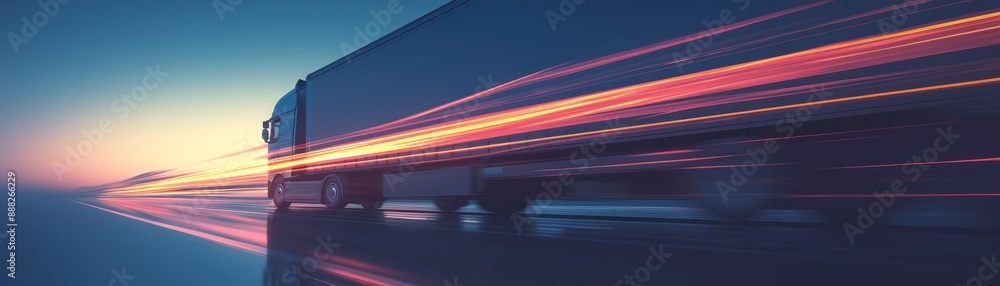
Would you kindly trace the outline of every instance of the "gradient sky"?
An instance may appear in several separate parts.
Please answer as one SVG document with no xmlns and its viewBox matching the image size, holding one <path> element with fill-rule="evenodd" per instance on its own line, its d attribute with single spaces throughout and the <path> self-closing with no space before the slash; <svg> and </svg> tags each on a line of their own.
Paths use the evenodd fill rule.
<svg viewBox="0 0 1000 286">
<path fill-rule="evenodd" d="M 14 50 L 7 35 L 22 34 L 23 19 L 46 13 L 37 0 L 0 3 L 0 28 L 5 40 L 0 47 L 0 115 L 6 127 L 0 150 L 0 168 L 17 171 L 23 186 L 69 189 L 121 180 L 150 171 L 189 167 L 199 162 L 260 144 L 260 122 L 269 116 L 277 99 L 310 73 L 344 56 L 340 44 L 353 43 L 357 30 L 377 21 L 371 13 L 386 9 L 391 0 L 349 1 L 271 1 L 245 0 L 220 15 L 213 3 L 223 4 L 240 0 L 156 1 L 117 1 L 113 3 L 78 0 L 59 6 L 58 12 Z M 680 1 L 668 5 L 668 10 L 639 13 L 651 17 L 669 16 L 675 23 L 641 40 L 631 39 L 622 43 L 644 43 L 703 32 L 703 21 L 742 1 L 725 0 L 705 2 Z M 903 0 L 833 1 L 814 13 L 805 13 L 758 25 L 758 32 L 742 33 L 731 41 L 755 39 L 780 26 L 827 20 L 894 5 Z M 819 43 L 851 39 L 881 33 L 875 22 L 805 41 L 793 41 L 777 47 L 748 51 L 731 60 L 738 62 L 814 47 Z M 996 8 L 993 0 L 965 2 L 934 1 L 908 20 L 903 28 L 914 27 L 947 18 Z M 448 2 L 444 0 L 399 0 L 402 7 L 375 36 L 382 36 Z M 142 85 L 148 68 L 158 68 L 169 75 L 124 117 L 113 105 L 123 95 Z M 66 162 L 67 147 L 75 148 L 87 139 L 82 130 L 98 130 L 101 120 L 108 120 L 114 127 L 75 168 Z M 742 17 L 757 16 L 817 1 L 793 0 L 756 4 Z M 59 180 L 52 168 L 57 162 L 73 169 Z M 587 33 L 606 33 L 610 42 L 619 38 L 615 31 L 592 29 Z M 606 54 L 589 55 L 587 49 L 568 52 L 583 59 Z M 890 17 L 895 12 L 885 12 L 879 17 Z M 230 160 L 211 164 L 234 163 Z"/>
<path fill-rule="evenodd" d="M 0 84 L 3 102 L 0 114 L 7 127 L 0 152 L 0 167 L 17 171 L 23 185 L 67 189 L 119 180 L 148 171 L 185 166 L 260 143 L 260 122 L 269 115 L 276 100 L 307 74 L 343 56 L 339 44 L 353 41 L 356 27 L 362 27 L 374 19 L 369 11 L 385 9 L 389 0 L 357 1 L 244 1 L 220 18 L 211 1 L 122 1 L 108 2 L 75 0 L 61 6 L 56 14 L 15 52 L 7 36 L 9 32 L 22 34 L 22 19 L 42 10 L 36 1 L 6 1 L 0 4 L 0 28 L 5 36 L 0 52 Z M 82 162 L 59 181 L 52 168 L 53 162 L 65 162 L 66 146 L 74 146 L 86 139 L 81 130 L 98 129 L 101 119 L 109 119 L 114 127 Z M 170 75 L 123 119 L 112 107 L 113 101 L 142 83 L 147 67 L 157 67 Z M 393 17 L 378 35 L 383 35 L 447 2 L 443 0 L 401 1 L 402 12 Z"/>
</svg>

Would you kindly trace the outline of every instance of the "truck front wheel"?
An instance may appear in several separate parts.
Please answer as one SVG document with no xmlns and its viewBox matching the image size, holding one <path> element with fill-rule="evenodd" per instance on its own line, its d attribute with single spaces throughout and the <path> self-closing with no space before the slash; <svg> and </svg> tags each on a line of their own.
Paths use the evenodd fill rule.
<svg viewBox="0 0 1000 286">
<path fill-rule="evenodd" d="M 344 199 L 344 191 L 342 181 L 337 177 L 332 177 L 327 179 L 324 185 L 324 202 L 327 207 L 331 209 L 341 209 L 345 207 L 347 203 Z"/>
<path fill-rule="evenodd" d="M 283 181 L 277 181 L 274 186 L 274 192 L 272 196 L 272 200 L 275 206 L 279 209 L 284 209 L 290 206 L 290 202 L 285 201 L 285 187 Z"/>
</svg>

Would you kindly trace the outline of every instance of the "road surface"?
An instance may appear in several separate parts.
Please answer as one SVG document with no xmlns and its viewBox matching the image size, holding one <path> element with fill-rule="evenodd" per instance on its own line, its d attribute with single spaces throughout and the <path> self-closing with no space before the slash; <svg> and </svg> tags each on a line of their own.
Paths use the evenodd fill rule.
<svg viewBox="0 0 1000 286">
<path fill-rule="evenodd" d="M 877 224 L 850 243 L 839 223 L 825 221 L 806 214 L 789 212 L 769 214 L 786 220 L 764 219 L 736 222 L 707 219 L 685 202 L 664 202 L 658 207 L 646 206 L 646 211 L 657 214 L 643 218 L 630 215 L 635 207 L 608 207 L 616 204 L 561 203 L 541 210 L 541 215 L 520 216 L 520 226 L 508 216 L 491 216 L 470 205 L 455 214 L 437 213 L 428 202 L 388 202 L 380 212 L 351 209 L 333 212 L 317 206 L 297 205 L 286 211 L 276 211 L 265 200 L 213 199 L 224 203 L 163 201 L 162 209 L 154 206 L 155 200 L 127 204 L 51 195 L 24 194 L 19 244 L 18 285 L 354 285 L 377 284 L 450 285 L 960 285 L 977 278 L 981 267 L 989 275 L 997 268 L 985 267 L 983 259 L 990 260 L 1000 251 L 1000 232 L 990 228 L 906 225 L 889 223 Z"/>
</svg>

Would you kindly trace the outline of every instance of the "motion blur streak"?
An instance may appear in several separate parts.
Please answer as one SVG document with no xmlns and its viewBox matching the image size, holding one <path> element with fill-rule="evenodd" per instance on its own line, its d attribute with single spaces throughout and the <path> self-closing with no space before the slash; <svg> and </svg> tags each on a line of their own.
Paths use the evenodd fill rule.
<svg viewBox="0 0 1000 286">
<path fill-rule="evenodd" d="M 657 156 L 668 155 L 681 154 L 695 152 L 699 150 L 672 150 L 670 151 L 654 152 L 650 153 L 631 155 L 632 156 Z"/>
<path fill-rule="evenodd" d="M 123 210 L 136 212 L 156 218 L 157 220 L 149 219 L 130 214 L 79 202 L 78 203 L 102 210 L 111 213 L 129 218 L 202 238 L 227 246 L 251 252 L 264 254 L 266 241 L 259 235 L 266 230 L 266 226 L 262 224 L 254 225 L 241 225 L 236 222 L 227 221 L 224 225 L 240 225 L 236 229 L 243 229 L 243 231 L 228 234 L 228 229 L 221 229 L 217 228 L 204 231 L 182 227 L 174 223 L 183 221 L 181 213 L 165 209 L 162 205 L 146 203 L 140 204 L 114 199 L 110 200 L 103 200 L 99 202 L 113 208 L 119 208 Z M 220 216 L 216 213 L 213 219 L 224 219 L 233 215 Z M 257 233 L 255 238 L 251 231 L 262 231 Z M 256 240 L 256 244 L 248 242 Z M 231 238 L 225 236 L 236 236 Z"/>
<path fill-rule="evenodd" d="M 599 122 L 609 118 L 664 115 L 679 111 L 789 95 L 803 88 L 745 93 L 716 100 L 699 101 L 700 97 L 738 91 L 743 89 L 923 57 L 1000 44 L 1000 11 L 898 31 L 891 34 L 868 37 L 827 45 L 779 56 L 557 100 L 478 115 L 461 120 L 430 125 L 319 149 L 274 160 L 268 166 L 263 158 L 233 170 L 212 169 L 172 176 L 165 176 L 142 183 L 107 190 L 104 195 L 145 195 L 190 194 L 221 176 L 229 178 L 228 183 L 218 188 L 220 192 L 230 187 L 262 187 L 267 170 L 301 168 L 308 170 L 330 168 L 352 164 L 381 163 L 402 159 L 421 158 L 433 155 L 530 144 L 544 145 L 582 139 L 608 132 L 638 132 L 675 125 L 712 120 L 720 120 L 803 107 L 815 104 L 831 104 L 932 91 L 999 83 L 1000 77 L 830 99 L 816 102 L 784 105 L 661 121 L 597 131 L 583 132 L 445 150 L 435 148 L 549 129 Z M 365 130 L 373 134 L 385 132 L 381 130 Z M 871 77 L 870 81 L 881 81 L 885 78 Z M 846 81 L 832 81 L 831 84 L 842 84 Z M 548 74 L 552 71 L 543 71 L 538 74 Z M 853 82 L 860 85 L 864 79 Z"/>
<path fill-rule="evenodd" d="M 583 62 L 562 67 L 552 68 L 535 73 L 497 86 L 452 102 L 397 120 L 372 128 L 378 130 L 394 127 L 405 127 L 411 124 L 400 125 L 404 123 L 411 122 L 416 119 L 445 109 L 452 106 L 489 95 L 498 93 L 518 87 L 532 84 L 572 74 L 647 54 L 674 47 L 705 36 L 703 35 L 690 35 L 671 40 Z M 754 24 L 780 17 L 832 2 L 831 0 L 820 2 L 786 10 L 724 26 L 713 32 L 718 34 L 742 28 Z M 358 134 L 346 134 L 345 136 L 350 137 Z M 331 139 L 339 140 L 344 138 L 338 137 Z"/>
<path fill-rule="evenodd" d="M 992 13 L 915 28 L 887 35 L 851 40 L 784 55 L 562 99 L 471 116 L 462 120 L 429 125 L 387 134 L 385 126 L 364 130 L 364 134 L 385 134 L 296 155 L 269 163 L 261 156 L 239 167 L 163 172 L 104 190 L 91 207 L 202 238 L 230 247 L 254 253 L 264 253 L 265 213 L 232 211 L 225 206 L 214 208 L 201 207 L 191 196 L 210 195 L 229 199 L 213 200 L 233 204 L 258 203 L 258 209 L 267 208 L 265 200 L 243 200 L 239 198 L 263 198 L 266 194 L 264 183 L 269 169 L 307 168 L 329 168 L 351 164 L 379 163 L 456 152 L 477 151 L 489 148 L 523 146 L 542 146 L 595 137 L 608 132 L 630 133 L 713 120 L 723 120 L 823 104 L 833 104 L 1000 83 L 1000 77 L 996 77 L 869 93 L 794 104 L 777 105 L 732 111 L 717 111 L 704 115 L 661 120 L 600 130 L 580 132 L 444 150 L 434 148 L 548 129 L 598 122 L 607 118 L 642 117 L 646 118 L 674 114 L 679 111 L 723 106 L 733 108 L 732 104 L 793 95 L 808 91 L 808 85 L 760 90 L 747 92 L 743 89 L 974 48 L 1000 44 L 1000 13 Z M 841 86 L 878 83 L 893 80 L 923 79 L 957 69 L 993 70 L 988 61 L 969 64 L 922 68 L 820 83 Z M 366 284 L 395 285 L 404 284 L 379 275 L 392 270 L 357 267 L 348 260 L 335 263 L 324 262 L 321 268 L 328 273 Z M 657 155 L 681 155 L 690 151 L 668 151 L 644 155 L 648 162 L 627 164 L 632 166 L 705 161 L 702 166 L 680 166 L 676 168 L 729 168 L 729 164 L 714 164 L 708 161 L 717 157 L 662 159 Z M 506 84 L 516 85 L 552 74 L 567 74 L 567 69 L 600 65 L 596 61 L 577 66 L 549 69 Z M 939 163 L 970 163 L 998 159 L 982 158 L 973 160 L 943 161 Z M 133 198 L 137 196 L 168 196 L 174 198 Z M 605 165 L 592 167 L 596 169 L 628 166 Z M 604 58 L 609 62 L 629 57 Z M 391 158 L 387 154 L 402 154 Z"/>
<path fill-rule="evenodd" d="M 229 247 L 262 255 L 267 255 L 267 221 L 265 212 L 245 211 L 232 210 L 243 207 L 263 208 L 264 201 L 256 200 L 215 198 L 211 199 L 193 200 L 189 198 L 99 198 L 93 202 L 107 207 L 103 207 L 79 201 L 77 203 L 98 209 L 103 211 L 205 239 Z M 411 285 L 393 279 L 380 276 L 370 271 L 377 271 L 387 273 L 392 271 L 376 266 L 348 260 L 340 257 L 333 257 L 325 261 L 317 261 L 323 271 L 367 285 Z M 369 269 L 362 270 L 344 265 L 363 265 Z M 200 207 L 192 206 L 193 202 L 205 205 Z"/>
<path fill-rule="evenodd" d="M 919 163 L 925 165 L 948 164 L 975 163 L 1000 162 L 1000 157 L 992 157 L 990 158 L 980 158 L 974 159 L 954 160 L 943 161 L 929 162 L 925 162 Z M 871 168 L 892 167 L 896 167 L 910 165 L 914 163 L 902 163 L 900 164 L 884 164 L 874 165 L 854 166 L 831 168 L 829 169 L 856 169 Z"/>
<path fill-rule="evenodd" d="M 717 119 L 722 119 L 748 115 L 807 107 L 819 104 L 830 104 L 900 95 L 981 85 L 1000 83 L 1000 77 L 987 79 L 955 83 L 871 94 L 834 99 L 779 106 L 695 117 L 638 125 L 562 135 L 492 144 L 487 146 L 479 146 L 453 149 L 400 156 L 389 159 L 369 159 L 361 161 L 355 161 L 340 163 L 332 163 L 306 168 L 311 169 L 325 168 L 377 162 L 383 162 L 400 159 L 407 159 L 456 152 L 475 151 L 484 149 L 543 142 L 556 140 L 586 138 L 588 136 L 597 136 L 610 132 L 634 132 L 672 125 Z M 276 167 L 272 163 L 271 168 Z"/>
<path fill-rule="evenodd" d="M 709 156 L 680 159 L 661 160 L 636 163 L 616 164 L 581 167 L 557 169 L 538 170 L 537 172 L 542 172 L 559 171 L 572 169 L 576 170 L 585 169 L 595 169 L 608 168 L 625 167 L 647 165 L 652 165 L 676 163 L 681 163 L 699 161 L 715 159 L 737 157 L 744 154 L 737 154 L 735 155 Z"/>
<path fill-rule="evenodd" d="M 594 115 L 657 103 L 824 74 L 936 54 L 967 49 L 1000 43 L 998 35 L 999 13 L 928 26 L 883 37 L 873 37 L 831 45 L 783 56 L 601 92 L 478 116 L 459 122 L 445 123 L 333 147 L 291 157 L 273 164 L 272 168 L 281 169 L 306 165 L 316 168 L 338 160 L 410 151 L 548 129 L 594 122 Z"/>
</svg>

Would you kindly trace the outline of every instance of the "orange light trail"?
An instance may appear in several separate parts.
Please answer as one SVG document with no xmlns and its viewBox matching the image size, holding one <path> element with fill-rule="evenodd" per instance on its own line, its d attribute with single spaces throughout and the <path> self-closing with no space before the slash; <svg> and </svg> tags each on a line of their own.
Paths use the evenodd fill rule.
<svg viewBox="0 0 1000 286">
<path fill-rule="evenodd" d="M 347 144 L 294 156 L 274 163 L 271 168 L 280 169 L 336 160 L 425 149 L 429 146 L 443 146 L 541 130 L 587 123 L 574 120 L 579 117 L 667 101 L 830 73 L 919 57 L 1000 43 L 1000 18 L 998 13 L 984 15 L 910 30 L 883 37 L 871 37 L 822 47 L 788 55 L 677 77 L 500 112 L 473 117 L 460 122 L 446 123 Z M 535 122 L 548 122 L 553 124 L 539 125 Z M 920 92 L 916 89 L 907 92 Z"/>
<path fill-rule="evenodd" d="M 681 45 L 706 36 L 702 33 L 690 35 L 658 43 L 587 61 L 562 67 L 556 67 L 537 72 L 445 104 L 369 129 L 362 130 L 356 133 L 350 133 L 330 139 L 341 140 L 363 134 L 370 134 L 374 131 L 386 129 L 392 127 L 404 127 L 414 124 L 413 120 L 429 115 L 464 102 L 516 88 L 577 73 L 624 60 L 629 59 Z M 712 32 L 719 34 L 731 31 L 805 10 L 832 2 L 832 0 L 827 0 L 781 11 L 739 22 L 724 26 Z"/>
<path fill-rule="evenodd" d="M 1000 83 L 1000 77 L 980 80 L 885 92 L 812 102 L 786 105 L 688 118 L 600 130 L 539 138 L 499 143 L 487 146 L 478 146 L 430 152 L 412 155 L 405 155 L 393 158 L 371 159 L 361 163 L 385 162 L 393 160 L 410 159 L 417 157 L 455 152 L 475 151 L 490 148 L 494 148 L 513 145 L 580 138 L 599 135 L 609 132 L 628 132 L 714 119 L 727 118 L 806 107 L 815 104 L 829 104 L 891 96 L 980 85 Z M 203 173 L 168 179 L 151 183 L 112 190 L 106 194 L 119 195 L 155 191 L 150 195 L 160 195 L 163 189 L 174 189 L 180 186 L 197 186 L 205 182 L 200 178 L 214 176 L 218 171 L 209 170 Z M 267 171 L 267 166 L 263 164 L 256 164 L 251 168 L 245 168 L 238 171 L 242 173 L 246 172 L 257 177 L 262 180 L 261 174 Z M 324 165 L 328 167 L 337 167 L 358 164 L 357 162 Z"/>
</svg>

